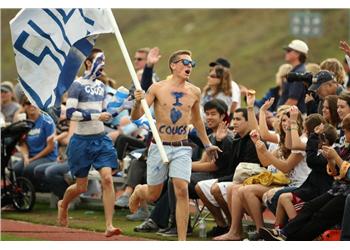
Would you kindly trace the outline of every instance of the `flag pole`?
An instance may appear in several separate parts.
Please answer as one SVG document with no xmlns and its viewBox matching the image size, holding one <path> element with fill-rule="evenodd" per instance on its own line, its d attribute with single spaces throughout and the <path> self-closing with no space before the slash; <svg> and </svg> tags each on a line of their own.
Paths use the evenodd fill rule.
<svg viewBox="0 0 350 250">
<path fill-rule="evenodd" d="M 107 12 L 109 16 L 109 18 L 113 26 L 114 32 L 115 35 L 121 49 L 124 59 L 126 63 L 136 89 L 141 90 L 142 90 L 140 83 L 138 79 L 132 63 L 128 52 L 123 39 L 115 18 L 113 14 L 111 9 L 107 9 Z M 145 99 L 142 99 L 141 102 L 142 107 L 149 122 L 152 132 L 154 138 L 158 147 L 161 157 L 164 163 L 168 163 L 169 161 L 165 152 L 163 145 L 156 127 L 154 123 L 153 118 L 150 112 L 149 108 Z"/>
</svg>

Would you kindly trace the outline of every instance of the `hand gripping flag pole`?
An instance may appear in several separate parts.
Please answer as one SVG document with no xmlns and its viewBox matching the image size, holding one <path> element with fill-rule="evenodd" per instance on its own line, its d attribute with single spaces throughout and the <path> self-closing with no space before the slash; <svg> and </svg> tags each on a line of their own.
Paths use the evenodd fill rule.
<svg viewBox="0 0 350 250">
<path fill-rule="evenodd" d="M 128 52 L 116 21 L 111 9 L 108 9 L 107 12 L 113 28 L 114 29 L 114 33 L 121 49 L 124 58 L 136 89 L 140 90 L 142 89 L 140 83 L 138 79 L 132 63 Z M 145 99 L 144 98 L 141 102 L 142 107 L 149 122 L 153 135 L 154 138 L 158 147 L 161 157 L 164 163 L 168 163 L 169 161 L 166 154 L 161 140 L 159 134 L 155 125 L 151 114 L 149 108 Z"/>
</svg>

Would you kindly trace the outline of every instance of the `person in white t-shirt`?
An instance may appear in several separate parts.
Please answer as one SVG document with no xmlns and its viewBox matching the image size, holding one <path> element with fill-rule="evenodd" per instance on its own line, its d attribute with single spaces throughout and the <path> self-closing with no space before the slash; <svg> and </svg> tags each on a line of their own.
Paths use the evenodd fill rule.
<svg viewBox="0 0 350 250">
<path fill-rule="evenodd" d="M 206 86 L 204 86 L 202 95 L 201 96 L 201 112 L 202 120 L 205 121 L 205 116 L 203 108 L 206 103 L 214 99 L 219 99 L 225 102 L 228 107 L 231 107 L 232 101 L 231 77 L 228 69 L 220 65 L 217 65 L 209 72 Z"/>
<path fill-rule="evenodd" d="M 231 76 L 231 84 L 232 98 L 232 102 L 230 108 L 230 117 L 232 121 L 232 115 L 235 111 L 237 109 L 241 107 L 241 88 L 239 84 L 232 80 L 232 73 Z M 212 62 L 209 65 L 211 71 L 213 67 L 217 65 L 220 65 L 229 70 L 230 70 L 231 66 L 230 62 L 226 59 L 224 58 L 217 58 L 216 61 Z"/>
</svg>

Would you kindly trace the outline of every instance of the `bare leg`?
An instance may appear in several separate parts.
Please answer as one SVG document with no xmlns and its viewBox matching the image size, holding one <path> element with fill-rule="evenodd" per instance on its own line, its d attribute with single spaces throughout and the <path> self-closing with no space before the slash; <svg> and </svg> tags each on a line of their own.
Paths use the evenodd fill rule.
<svg viewBox="0 0 350 250">
<path fill-rule="evenodd" d="M 68 224 L 68 206 L 71 201 L 81 194 L 87 192 L 88 181 L 87 177 L 83 177 L 85 178 L 78 178 L 76 179 L 76 183 L 68 187 L 66 191 L 65 192 L 63 199 L 58 201 L 57 205 L 58 209 L 58 214 L 57 221 L 60 226 L 67 226 Z"/>
<path fill-rule="evenodd" d="M 280 225 L 284 224 L 285 216 L 287 215 L 289 219 L 290 220 L 296 217 L 297 213 L 294 206 L 292 202 L 292 197 L 293 199 L 292 193 L 282 193 L 279 198 L 276 212 L 276 225 Z"/>
<path fill-rule="evenodd" d="M 233 186 L 232 182 L 229 186 L 228 184 L 227 191 L 227 203 L 229 210 L 230 211 L 231 211 L 232 197 L 232 184 Z"/>
<path fill-rule="evenodd" d="M 132 213 L 135 213 L 140 206 L 143 201 L 150 202 L 156 201 L 158 199 L 160 195 L 162 190 L 163 184 L 153 185 L 143 184 L 145 185 L 138 185 L 136 186 L 134 191 L 130 197 L 129 202 L 129 208 Z"/>
<path fill-rule="evenodd" d="M 270 187 L 268 187 L 258 184 L 254 184 L 256 185 L 251 185 L 245 186 L 241 189 L 238 191 L 241 192 L 244 199 L 248 207 L 249 213 L 256 225 L 256 229 L 258 230 L 262 227 L 264 226 L 263 219 L 263 215 L 261 210 L 262 206 L 261 203 L 261 199 L 264 193 L 270 189 Z"/>
<path fill-rule="evenodd" d="M 188 182 L 182 179 L 177 178 L 173 178 L 173 182 L 176 199 L 176 221 L 178 237 L 178 240 L 182 241 L 186 240 L 188 223 L 189 213 L 189 203 L 188 186 Z"/>
<path fill-rule="evenodd" d="M 218 203 L 220 207 L 223 211 L 227 219 L 228 224 L 231 224 L 231 215 L 227 204 L 222 194 L 219 186 L 218 183 L 216 183 L 212 186 L 211 191 L 211 192 L 215 199 Z M 222 221 L 220 226 L 218 223 L 218 226 L 225 227 L 227 224 L 225 220 L 222 215 L 221 211 L 220 210 Z"/>
<path fill-rule="evenodd" d="M 120 134 L 121 133 L 117 130 L 113 131 L 112 131 L 108 133 L 108 136 L 112 139 L 113 143 L 114 144 L 117 138 Z"/>
<path fill-rule="evenodd" d="M 242 202 L 243 197 L 240 197 L 238 191 L 241 186 L 242 185 L 233 185 L 228 188 L 232 189 L 232 194 L 231 198 L 232 200 L 231 207 L 231 226 L 229 232 L 220 236 L 213 238 L 215 240 L 240 240 L 242 239 L 241 232 L 241 221 L 243 217 L 244 213 Z"/>
<path fill-rule="evenodd" d="M 115 194 L 112 177 L 111 173 L 112 171 L 110 167 L 104 167 L 99 170 L 99 171 L 101 178 L 101 182 L 103 190 L 103 199 L 105 218 L 106 228 L 105 235 L 106 237 L 110 237 L 114 235 L 118 235 L 122 232 L 119 228 L 115 228 L 112 221 L 113 219 L 114 208 Z"/>
<path fill-rule="evenodd" d="M 215 206 L 207 199 L 205 195 L 198 184 L 195 187 L 196 192 L 201 200 L 202 200 L 203 204 L 206 206 L 213 216 L 217 225 L 219 226 L 223 226 L 223 228 L 226 224 L 221 212 L 221 210 L 220 208 Z"/>
</svg>

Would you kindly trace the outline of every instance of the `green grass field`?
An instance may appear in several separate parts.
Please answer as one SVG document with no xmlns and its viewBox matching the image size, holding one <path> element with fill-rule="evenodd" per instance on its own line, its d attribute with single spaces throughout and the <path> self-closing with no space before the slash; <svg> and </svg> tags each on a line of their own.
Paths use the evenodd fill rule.
<svg viewBox="0 0 350 250">
<path fill-rule="evenodd" d="M 75 210 L 71 210 L 69 213 L 70 218 L 69 223 L 70 228 L 82 229 L 91 231 L 104 232 L 105 228 L 103 209 L 97 207 L 93 208 L 82 205 Z M 14 211 L 6 211 L 2 212 L 2 218 L 29 222 L 38 224 L 51 225 L 56 225 L 57 210 L 55 209 L 49 208 L 49 204 L 40 202 L 42 203 L 37 203 L 32 211 L 28 213 L 22 213 Z M 146 238 L 156 240 L 178 240 L 174 237 L 166 237 L 160 236 L 154 233 L 138 233 L 133 231 L 133 228 L 142 222 L 133 222 L 126 219 L 125 215 L 129 214 L 128 210 L 124 209 L 117 209 L 114 215 L 114 225 L 120 227 L 123 231 L 123 235 Z M 198 236 L 197 228 L 195 229 L 193 235 L 187 239 L 190 240 L 201 240 Z M 207 228 L 209 231 L 213 224 L 212 222 L 207 222 Z M 12 236 L 5 234 L 7 238 Z"/>
<path fill-rule="evenodd" d="M 1 233 L 1 241 L 38 241 L 41 239 L 37 239 L 26 237 L 19 237 L 13 234 L 9 233 Z"/>
</svg>

